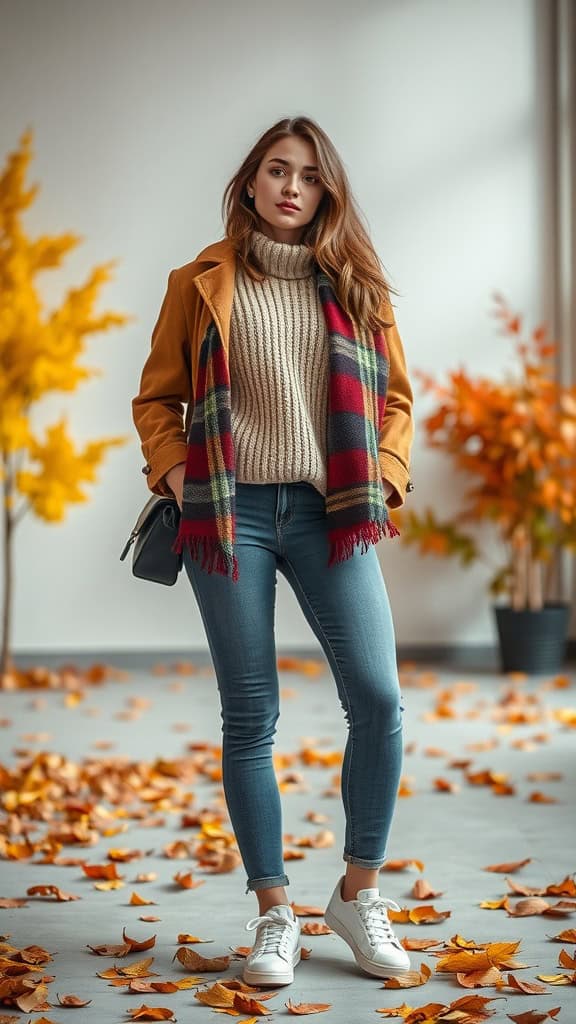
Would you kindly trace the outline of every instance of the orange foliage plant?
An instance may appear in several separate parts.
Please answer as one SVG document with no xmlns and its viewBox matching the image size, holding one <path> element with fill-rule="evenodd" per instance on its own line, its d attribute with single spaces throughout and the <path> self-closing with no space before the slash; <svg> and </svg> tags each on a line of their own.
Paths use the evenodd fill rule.
<svg viewBox="0 0 576 1024">
<path fill-rule="evenodd" d="M 417 545 L 422 553 L 457 557 L 467 566 L 480 557 L 481 549 L 469 525 L 493 523 L 505 551 L 490 585 L 492 595 L 507 594 L 511 608 L 539 610 L 548 596 L 550 572 L 544 580 L 543 568 L 551 566 L 554 553 L 561 548 L 576 550 L 576 388 L 561 385 L 555 380 L 553 355 L 558 346 L 550 342 L 546 325 L 537 326 L 525 338 L 521 316 L 511 312 L 501 294 L 494 292 L 495 316 L 501 321 L 502 332 L 515 342 L 516 369 L 501 381 L 471 376 L 462 368 L 449 373 L 447 385 L 439 384 L 429 375 L 416 371 L 425 391 L 435 395 L 439 403 L 423 423 L 429 445 L 446 453 L 468 481 L 463 496 L 464 507 L 451 520 L 440 521 L 432 509 L 404 512 L 401 516 L 402 542 Z"/>
</svg>

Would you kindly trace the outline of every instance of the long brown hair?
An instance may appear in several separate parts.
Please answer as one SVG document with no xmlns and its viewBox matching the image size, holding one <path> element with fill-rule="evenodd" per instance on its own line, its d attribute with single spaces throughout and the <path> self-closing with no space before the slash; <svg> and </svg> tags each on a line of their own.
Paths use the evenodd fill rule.
<svg viewBox="0 0 576 1024">
<path fill-rule="evenodd" d="M 304 116 L 283 118 L 262 134 L 226 186 L 222 202 L 222 214 L 226 235 L 231 241 L 247 273 L 255 280 L 264 280 L 263 272 L 250 248 L 250 233 L 258 227 L 258 215 L 247 192 L 247 183 L 255 175 L 264 156 L 275 142 L 290 135 L 296 135 L 308 141 L 314 146 L 321 181 L 325 190 L 315 215 L 305 230 L 300 242 L 310 247 L 319 266 L 331 279 L 339 301 L 350 317 L 359 325 L 375 329 L 390 325 L 394 321 L 389 292 L 398 294 L 387 281 L 355 200 L 342 161 L 329 137 L 314 120 Z"/>
</svg>

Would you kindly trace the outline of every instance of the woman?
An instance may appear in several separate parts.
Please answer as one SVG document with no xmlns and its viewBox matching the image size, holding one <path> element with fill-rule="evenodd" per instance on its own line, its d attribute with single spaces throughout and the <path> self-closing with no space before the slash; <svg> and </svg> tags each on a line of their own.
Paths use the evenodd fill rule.
<svg viewBox="0 0 576 1024">
<path fill-rule="evenodd" d="M 393 622 L 374 543 L 398 532 L 388 518 L 388 509 L 401 506 L 411 485 L 408 466 L 413 433 L 412 394 L 386 281 L 356 207 L 341 159 L 325 132 L 309 117 L 283 118 L 261 136 L 227 186 L 222 204 L 226 238 L 205 248 L 193 261 L 171 272 L 132 412 L 147 462 L 143 469 L 153 493 L 174 495 L 182 512 L 177 544 L 203 620 L 219 688 L 223 726 L 223 785 L 232 826 L 260 913 L 245 926 L 257 934 L 242 975 L 249 984 L 290 984 L 300 957 L 300 926 L 287 898 L 282 846 L 281 808 L 271 752 L 280 703 L 273 628 L 277 570 L 288 580 L 331 666 L 348 727 L 341 786 L 346 823 L 343 857 L 347 868 L 335 886 L 324 916 L 329 926 L 347 942 L 363 971 L 381 977 L 408 970 L 410 960 L 390 927 L 387 908 L 397 904 L 379 895 L 378 882 L 397 794 L 402 754 L 402 721 Z"/>
</svg>

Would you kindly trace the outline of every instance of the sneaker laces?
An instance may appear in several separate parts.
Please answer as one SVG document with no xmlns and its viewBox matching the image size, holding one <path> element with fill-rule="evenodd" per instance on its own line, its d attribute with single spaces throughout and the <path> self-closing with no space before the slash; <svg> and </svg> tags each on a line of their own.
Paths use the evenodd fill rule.
<svg viewBox="0 0 576 1024">
<path fill-rule="evenodd" d="M 376 945 L 383 941 L 399 946 L 399 941 L 393 931 L 387 912 L 387 907 L 400 912 L 400 907 L 392 900 L 379 895 L 369 899 L 360 901 L 354 901 L 372 945 Z"/>
<path fill-rule="evenodd" d="M 250 920 L 245 926 L 247 931 L 258 928 L 256 940 L 254 946 L 254 952 L 263 953 L 275 952 L 287 953 L 287 947 L 290 930 L 290 925 L 294 925 L 294 921 L 285 917 L 273 908 L 265 913 Z"/>
</svg>

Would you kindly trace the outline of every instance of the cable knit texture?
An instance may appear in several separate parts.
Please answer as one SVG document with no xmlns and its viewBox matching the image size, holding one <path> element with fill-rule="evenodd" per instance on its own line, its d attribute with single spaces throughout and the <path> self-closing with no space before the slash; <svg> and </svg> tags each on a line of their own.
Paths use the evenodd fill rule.
<svg viewBox="0 0 576 1024">
<path fill-rule="evenodd" d="M 258 231 L 252 231 L 251 246 L 267 276 L 263 282 L 253 281 L 238 263 L 230 327 L 230 361 L 231 419 L 235 453 L 237 481 L 246 483 L 309 482 L 325 497 L 327 488 L 328 342 L 328 334 L 317 292 L 313 255 L 308 246 L 274 241 Z"/>
</svg>

